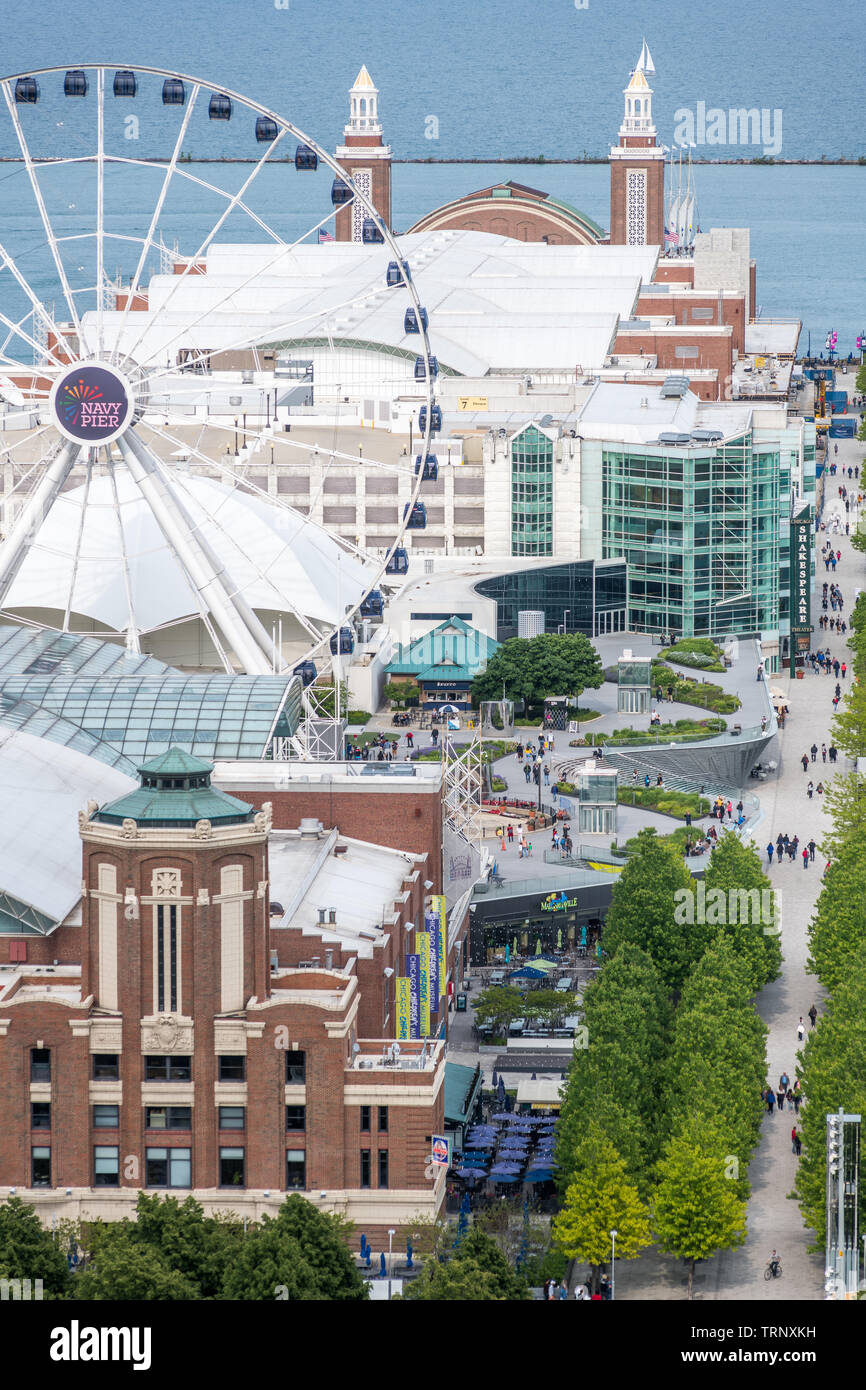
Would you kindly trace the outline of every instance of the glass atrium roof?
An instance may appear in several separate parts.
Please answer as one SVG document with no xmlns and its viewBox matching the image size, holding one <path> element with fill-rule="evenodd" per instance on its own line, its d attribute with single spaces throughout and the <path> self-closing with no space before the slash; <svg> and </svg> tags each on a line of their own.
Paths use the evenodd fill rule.
<svg viewBox="0 0 866 1390">
<path fill-rule="evenodd" d="M 0 722 L 76 749 L 126 771 L 174 746 L 210 760 L 266 757 L 272 737 L 290 737 L 300 718 L 301 682 L 290 675 L 237 675 L 181 672 L 152 657 L 140 655 L 94 637 L 0 625 Z"/>
</svg>

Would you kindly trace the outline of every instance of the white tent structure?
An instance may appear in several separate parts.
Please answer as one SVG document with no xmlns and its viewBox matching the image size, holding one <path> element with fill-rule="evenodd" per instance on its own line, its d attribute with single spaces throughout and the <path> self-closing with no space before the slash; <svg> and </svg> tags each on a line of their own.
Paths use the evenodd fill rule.
<svg viewBox="0 0 866 1390">
<path fill-rule="evenodd" d="M 186 565 L 162 529 L 146 493 L 128 469 L 120 468 L 59 495 L 33 538 L 12 581 L 3 606 L 8 613 L 59 627 L 82 628 L 82 618 L 136 645 L 139 635 L 205 616 L 201 596 Z M 376 577 L 373 567 L 347 551 L 327 532 L 290 508 L 273 506 L 263 498 L 204 477 L 174 472 L 170 480 L 190 530 L 205 552 L 218 557 L 222 576 L 230 575 L 232 601 L 257 615 L 293 614 L 300 640 L 307 634 L 306 645 L 341 622 L 348 607 L 358 604 Z"/>
</svg>

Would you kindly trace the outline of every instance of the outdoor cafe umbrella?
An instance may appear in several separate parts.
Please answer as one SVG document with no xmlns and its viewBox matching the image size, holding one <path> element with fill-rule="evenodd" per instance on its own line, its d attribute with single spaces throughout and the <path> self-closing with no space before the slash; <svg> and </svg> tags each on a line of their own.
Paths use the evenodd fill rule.
<svg viewBox="0 0 866 1390">
<path fill-rule="evenodd" d="M 465 1181 L 472 1181 L 479 1180 L 487 1176 L 487 1168 L 462 1167 L 454 1170 L 457 1177 L 461 1178 Z"/>
<path fill-rule="evenodd" d="M 515 1176 L 520 1174 L 522 1170 L 521 1165 L 513 1163 L 504 1163 L 496 1163 L 490 1170 L 490 1177 L 511 1176 Z"/>
<path fill-rule="evenodd" d="M 552 1180 L 553 1176 L 552 1172 L 547 1169 L 541 1169 L 537 1170 L 529 1169 L 525 1176 L 525 1181 L 531 1183 L 539 1183 Z"/>
<path fill-rule="evenodd" d="M 562 949 L 562 930 L 560 926 L 557 933 L 557 949 L 560 950 Z"/>
<path fill-rule="evenodd" d="M 497 1093 L 497 1097 L 500 1103 L 504 1106 L 506 1101 L 506 1090 L 503 1076 L 500 1072 Z"/>
<path fill-rule="evenodd" d="M 535 954 L 540 957 L 542 953 L 542 947 L 540 937 L 537 937 Z"/>
</svg>

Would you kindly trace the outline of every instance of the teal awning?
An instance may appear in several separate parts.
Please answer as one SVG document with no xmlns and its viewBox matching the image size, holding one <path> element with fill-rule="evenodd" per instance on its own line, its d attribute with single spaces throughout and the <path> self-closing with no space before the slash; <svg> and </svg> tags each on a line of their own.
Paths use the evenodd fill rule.
<svg viewBox="0 0 866 1390">
<path fill-rule="evenodd" d="M 444 1088 L 444 1113 L 446 1122 L 456 1125 L 465 1124 L 472 1111 L 482 1084 L 482 1074 L 480 1068 L 446 1062 Z"/>
</svg>

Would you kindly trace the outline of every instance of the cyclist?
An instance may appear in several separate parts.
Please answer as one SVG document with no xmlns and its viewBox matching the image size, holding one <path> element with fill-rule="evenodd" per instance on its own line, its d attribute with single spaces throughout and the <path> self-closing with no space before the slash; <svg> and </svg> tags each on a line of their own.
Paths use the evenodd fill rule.
<svg viewBox="0 0 866 1390">
<path fill-rule="evenodd" d="M 773 1277 L 778 1277 L 780 1270 L 780 1261 L 775 1248 L 768 1263 Z"/>
</svg>

